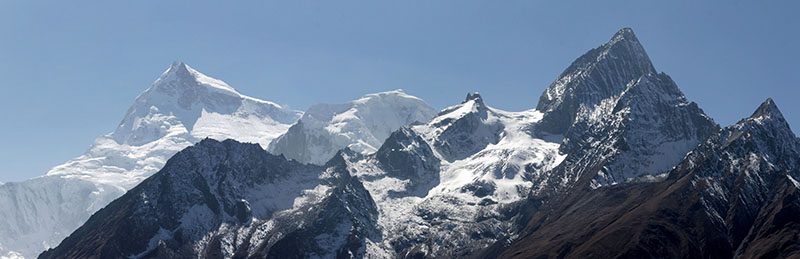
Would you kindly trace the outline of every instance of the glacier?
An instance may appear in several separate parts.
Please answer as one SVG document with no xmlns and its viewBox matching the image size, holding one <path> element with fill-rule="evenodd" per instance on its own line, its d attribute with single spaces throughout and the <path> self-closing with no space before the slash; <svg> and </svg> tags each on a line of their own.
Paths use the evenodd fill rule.
<svg viewBox="0 0 800 259">
<path fill-rule="evenodd" d="M 488 107 L 478 93 L 469 93 L 465 102 L 444 109 L 428 123 L 408 126 L 392 134 L 375 154 L 364 156 L 358 154 L 347 156 L 348 166 L 372 196 L 378 209 L 378 226 L 383 237 L 379 240 L 367 239 L 367 256 L 371 258 L 390 258 L 424 256 L 462 257 L 496 241 L 501 237 L 512 234 L 514 230 L 507 211 L 514 203 L 524 199 L 533 188 L 537 179 L 549 177 L 546 172 L 563 161 L 565 155 L 559 154 L 560 137 L 538 138 L 530 131 L 542 119 L 542 113 L 536 110 L 510 112 Z"/>
</svg>

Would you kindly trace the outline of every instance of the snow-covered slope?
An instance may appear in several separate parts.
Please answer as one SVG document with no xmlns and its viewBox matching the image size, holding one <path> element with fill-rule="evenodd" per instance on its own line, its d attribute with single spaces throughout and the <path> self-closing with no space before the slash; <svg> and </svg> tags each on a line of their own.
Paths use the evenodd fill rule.
<svg viewBox="0 0 800 259">
<path fill-rule="evenodd" d="M 361 98 L 345 104 L 320 104 L 312 106 L 304 114 L 288 131 L 270 144 L 268 150 L 273 153 L 280 154 L 303 163 L 322 164 L 329 160 L 339 150 L 346 147 L 364 154 L 375 152 L 385 139 L 394 131 L 403 126 L 418 122 L 426 122 L 435 115 L 435 110 L 421 99 L 407 94 L 401 90 L 391 91 L 365 95 Z"/>
<path fill-rule="evenodd" d="M 368 239 L 367 254 L 373 258 L 387 258 L 425 256 L 462 256 L 486 246 L 508 232 L 512 224 L 508 219 L 508 205 L 525 197 L 532 186 L 532 179 L 544 177 L 544 172 L 561 162 L 564 157 L 558 154 L 559 143 L 533 137 L 528 130 L 542 118 L 538 111 L 508 112 L 487 107 L 479 94 L 470 94 L 462 104 L 447 108 L 426 124 L 405 127 L 393 133 L 374 155 L 352 155 L 347 158 L 351 172 L 358 176 L 375 201 L 378 209 L 378 224 L 383 234 L 378 243 Z"/>
<path fill-rule="evenodd" d="M 349 176 L 342 158 L 332 160 L 325 166 L 306 165 L 267 153 L 257 145 L 227 140 L 223 142 L 207 139 L 174 155 L 163 169 L 94 215 L 80 228 L 57 247 L 42 254 L 41 258 L 53 258 L 94 256 L 101 258 L 141 257 L 146 258 L 265 258 L 340 258 L 359 257 L 364 255 L 363 239 L 375 237 L 376 209 L 369 195 L 357 179 Z"/>
<path fill-rule="evenodd" d="M 223 82 L 204 75 L 184 64 L 176 62 L 156 80 L 153 85 L 137 97 L 120 124 L 114 132 L 98 138 L 85 154 L 49 171 L 47 175 L 68 175 L 97 182 L 110 183 L 128 189 L 159 169 L 172 154 L 206 137 L 222 140 L 232 138 L 245 142 L 257 143 L 266 147 L 270 141 L 286 131 L 291 123 L 295 122 L 302 113 L 285 109 L 274 103 L 242 95 Z"/>
<path fill-rule="evenodd" d="M 151 87 L 138 96 L 115 131 L 107 135 L 97 138 L 84 154 L 52 169 L 44 176 L 26 181 L 0 185 L 0 256 L 18 254 L 27 257 L 35 257 L 40 251 L 56 245 L 68 234 L 78 227 L 93 213 L 163 167 L 168 158 L 182 149 L 206 137 L 221 139 L 233 138 L 241 141 L 257 143 L 265 146 L 274 138 L 286 131 L 302 113 L 285 109 L 276 104 L 242 95 L 225 83 L 202 74 L 182 63 L 175 62 L 156 81 Z"/>
<path fill-rule="evenodd" d="M 796 179 L 800 178 L 800 141 L 793 132 L 772 99 L 766 99 L 752 115 L 720 131 L 687 156 L 684 162 L 672 173 L 671 177 L 684 177 L 689 180 L 692 191 L 697 192 L 699 198 L 689 204 L 702 208 L 704 219 L 718 229 L 724 229 L 728 239 L 722 242 L 720 240 L 708 241 L 706 245 L 710 247 L 730 247 L 730 253 L 734 253 L 735 257 L 752 258 L 758 254 L 777 251 L 792 251 L 795 255 L 800 254 L 800 250 L 796 245 L 800 240 L 800 220 L 797 216 L 797 206 L 800 202 L 800 196 L 785 191 L 797 192 Z M 778 205 L 774 212 L 765 207 Z M 776 218 L 774 222 L 767 222 L 771 218 Z M 756 245 L 760 239 L 763 244 Z M 787 249 L 793 243 L 795 247 Z M 781 206 L 786 207 L 784 212 Z"/>
</svg>

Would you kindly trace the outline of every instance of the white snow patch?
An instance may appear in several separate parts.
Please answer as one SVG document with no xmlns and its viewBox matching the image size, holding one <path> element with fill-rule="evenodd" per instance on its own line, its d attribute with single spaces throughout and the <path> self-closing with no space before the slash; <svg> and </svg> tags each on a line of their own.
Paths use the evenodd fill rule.
<svg viewBox="0 0 800 259">
<path fill-rule="evenodd" d="M 800 189 L 800 182 L 799 182 L 796 180 L 791 176 L 790 175 L 786 175 L 787 177 L 796 188 Z"/>
</svg>

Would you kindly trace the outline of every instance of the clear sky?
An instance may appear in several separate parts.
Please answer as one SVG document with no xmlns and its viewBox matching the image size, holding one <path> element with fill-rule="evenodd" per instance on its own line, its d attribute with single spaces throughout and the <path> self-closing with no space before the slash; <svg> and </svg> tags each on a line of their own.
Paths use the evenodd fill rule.
<svg viewBox="0 0 800 259">
<path fill-rule="evenodd" d="M 695 101 L 723 127 L 749 115 L 766 97 L 773 97 L 795 130 L 800 126 L 800 84 L 796 78 L 800 69 L 800 2 L 796 1 L 440 1 L 263 1 L 11 1 L 0 1 L 0 7 L 0 181 L 15 181 L 42 175 L 49 169 L 83 153 L 95 137 L 113 131 L 136 96 L 148 87 L 174 60 L 183 61 L 203 73 L 227 82 L 243 94 L 275 102 L 300 111 L 319 102 L 342 103 L 368 93 L 401 88 L 440 109 L 461 101 L 469 91 L 479 91 L 489 106 L 514 111 L 534 108 L 542 91 L 579 55 L 606 42 L 620 27 L 632 27 L 659 71 L 669 73 L 690 100 Z"/>
</svg>

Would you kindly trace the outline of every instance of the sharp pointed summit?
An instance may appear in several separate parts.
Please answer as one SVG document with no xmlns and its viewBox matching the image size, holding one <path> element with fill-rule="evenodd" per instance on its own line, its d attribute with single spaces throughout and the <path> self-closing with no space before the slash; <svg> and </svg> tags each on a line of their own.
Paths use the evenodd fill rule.
<svg viewBox="0 0 800 259">
<path fill-rule="evenodd" d="M 741 131 L 757 131 L 764 135 L 775 135 L 778 140 L 782 142 L 794 142 L 798 141 L 794 135 L 788 123 L 775 103 L 771 98 L 768 98 L 756 109 L 752 115 L 737 122 L 733 127 Z"/>
<path fill-rule="evenodd" d="M 195 75 L 200 73 L 195 70 L 191 68 L 183 62 L 175 61 L 167 68 L 159 79 L 164 79 L 170 77 L 174 77 L 177 79 L 181 79 L 189 81 L 197 81 L 196 77 Z"/>
<path fill-rule="evenodd" d="M 612 38 L 611 43 L 613 43 L 621 41 L 626 40 L 638 43 L 638 39 L 635 35 L 631 27 L 625 27 L 616 32 Z"/>
<path fill-rule="evenodd" d="M 551 172 L 560 176 L 547 179 L 558 183 L 548 183 L 544 185 L 560 188 L 571 184 L 588 185 L 593 188 L 621 183 L 646 175 L 653 176 L 667 171 L 689 151 L 715 131 L 717 126 L 697 105 L 687 100 L 670 77 L 663 73 L 657 73 L 641 44 L 630 28 L 622 28 L 607 43 L 590 51 L 576 60 L 541 96 L 537 110 L 543 113 L 542 120 L 535 127 L 535 133 L 546 137 L 547 133 L 564 136 L 559 150 L 567 155 L 566 162 Z M 578 170 L 578 168 L 599 168 L 588 170 Z M 569 179 L 565 185 L 562 179 Z"/>
<path fill-rule="evenodd" d="M 205 114 L 237 115 L 233 117 L 245 117 L 252 116 L 264 119 L 260 124 L 291 124 L 300 116 L 300 112 L 287 110 L 277 104 L 243 95 L 221 80 L 215 79 L 200 73 L 184 63 L 176 61 L 155 81 L 151 87 L 138 96 L 117 129 L 112 135 L 116 142 L 134 145 L 140 145 L 176 132 L 180 132 L 181 127 L 190 134 L 194 134 L 196 122 Z M 278 132 L 272 132 L 270 139 L 277 136 Z M 266 139 L 261 139 L 259 143 L 266 145 Z M 231 125 L 217 125 L 215 127 L 231 127 Z M 207 121 L 211 123 L 218 124 L 219 122 Z"/>
<path fill-rule="evenodd" d="M 754 118 L 763 117 L 767 116 L 771 118 L 778 118 L 783 119 L 783 115 L 774 102 L 771 98 L 767 98 L 756 110 L 749 118 Z"/>
<path fill-rule="evenodd" d="M 236 95 L 240 95 L 237 91 L 226 83 L 220 80 L 212 78 L 194 69 L 182 62 L 174 61 L 170 66 L 156 81 L 153 85 L 154 88 L 167 88 L 173 90 L 199 88 L 210 88 L 214 90 L 221 90 Z"/>
<path fill-rule="evenodd" d="M 633 58 L 637 65 L 644 69 L 655 71 L 652 64 L 643 47 L 631 28 L 626 27 L 617 31 L 610 41 L 603 46 L 612 54 L 618 54 L 625 55 L 631 58 Z M 614 50 L 614 53 L 610 52 Z"/>
<path fill-rule="evenodd" d="M 172 71 L 175 72 L 180 71 L 184 71 L 188 72 L 188 68 L 186 64 L 182 62 L 178 61 L 173 61 L 173 62 L 168 69 L 168 71 Z"/>
<path fill-rule="evenodd" d="M 564 134 L 576 121 L 580 121 L 579 115 L 591 113 L 586 109 L 592 109 L 605 99 L 619 95 L 626 90 L 629 83 L 647 74 L 655 74 L 656 70 L 638 39 L 630 28 L 625 28 L 618 31 L 609 42 L 589 51 L 574 61 L 541 95 L 536 109 L 546 114 L 539 128 L 546 132 L 557 134 Z"/>
<path fill-rule="evenodd" d="M 755 111 L 751 116 L 743 119 L 734 125 L 729 127 L 731 132 L 736 132 L 727 140 L 730 142 L 736 139 L 753 139 L 751 146 L 757 146 L 762 153 L 770 152 L 776 154 L 791 150 L 795 152 L 800 152 L 800 141 L 794 133 L 773 100 L 768 97 Z M 793 156 L 784 159 L 779 163 L 785 163 L 791 160 L 797 160 L 798 156 Z"/>
</svg>

